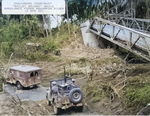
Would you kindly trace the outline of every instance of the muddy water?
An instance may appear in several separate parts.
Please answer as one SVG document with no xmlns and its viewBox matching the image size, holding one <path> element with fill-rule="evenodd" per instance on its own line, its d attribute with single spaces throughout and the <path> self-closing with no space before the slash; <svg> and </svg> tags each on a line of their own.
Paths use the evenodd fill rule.
<svg viewBox="0 0 150 116">
<path fill-rule="evenodd" d="M 26 88 L 22 90 L 17 90 L 17 87 L 15 85 L 7 84 L 5 86 L 5 91 L 9 93 L 10 95 L 17 96 L 23 101 L 30 101 L 28 100 L 35 101 L 42 100 L 46 99 L 46 90 L 48 87 L 47 88 L 43 87 L 40 85 L 36 87 L 32 88 Z"/>
</svg>

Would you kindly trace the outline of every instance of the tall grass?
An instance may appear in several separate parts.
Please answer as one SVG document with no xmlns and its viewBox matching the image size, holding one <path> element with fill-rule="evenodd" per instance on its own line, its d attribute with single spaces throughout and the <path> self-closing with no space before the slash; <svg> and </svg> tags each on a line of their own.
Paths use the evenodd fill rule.
<svg viewBox="0 0 150 116">
<path fill-rule="evenodd" d="M 126 106 L 129 107 L 134 107 L 136 109 L 137 106 L 144 106 L 148 104 L 146 103 L 150 103 L 150 96 L 149 98 L 150 94 L 150 83 L 148 82 L 146 82 L 139 78 L 134 78 L 136 79 L 132 79 L 129 83 L 129 85 L 126 90 Z"/>
<path fill-rule="evenodd" d="M 99 102 L 100 101 L 105 97 L 110 97 L 110 95 L 112 92 L 113 91 L 109 85 L 103 83 L 95 82 L 91 82 L 87 84 L 84 88 L 84 93 L 86 93 L 86 97 L 91 98 L 93 103 Z"/>
</svg>

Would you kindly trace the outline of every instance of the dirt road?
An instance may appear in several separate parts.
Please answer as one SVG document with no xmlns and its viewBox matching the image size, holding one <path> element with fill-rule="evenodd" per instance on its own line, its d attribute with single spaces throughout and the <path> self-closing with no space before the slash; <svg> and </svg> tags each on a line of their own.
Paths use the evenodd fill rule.
<svg viewBox="0 0 150 116">
<path fill-rule="evenodd" d="M 0 115 L 18 115 L 22 114 L 27 115 L 31 114 L 38 115 L 53 115 L 53 108 L 52 106 L 48 106 L 47 100 L 45 99 L 46 93 L 46 87 L 39 86 L 34 88 L 29 88 L 22 90 L 17 90 L 15 85 L 7 84 L 6 83 L 5 88 L 6 93 L 4 94 L 0 94 L 0 104 L 1 108 L 0 111 Z M 98 113 L 90 111 L 87 107 L 84 107 L 84 109 L 81 113 L 77 111 L 73 108 L 70 108 L 66 110 L 62 110 L 61 113 L 63 115 L 91 115 L 98 114 Z"/>
<path fill-rule="evenodd" d="M 44 100 L 45 99 L 46 91 L 46 89 L 49 87 L 45 88 L 47 87 L 43 87 L 40 85 L 36 87 L 32 88 L 27 88 L 23 90 L 17 90 L 16 86 L 15 85 L 7 84 L 5 86 L 5 91 L 9 93 L 10 95 L 14 96 L 18 96 L 21 101 L 31 101 L 29 100 L 34 101 Z"/>
</svg>

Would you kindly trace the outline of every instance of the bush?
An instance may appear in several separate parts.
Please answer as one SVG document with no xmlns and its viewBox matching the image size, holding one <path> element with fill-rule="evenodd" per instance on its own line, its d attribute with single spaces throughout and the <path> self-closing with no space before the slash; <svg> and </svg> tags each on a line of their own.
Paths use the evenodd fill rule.
<svg viewBox="0 0 150 116">
<path fill-rule="evenodd" d="M 12 42 L 2 42 L 1 45 L 2 52 L 6 55 L 7 55 L 11 54 L 14 50 L 12 46 Z"/>
<path fill-rule="evenodd" d="M 29 28 L 27 26 L 23 25 L 19 28 L 23 31 L 22 32 L 23 36 L 25 37 L 29 35 Z"/>
<path fill-rule="evenodd" d="M 143 82 L 139 81 L 141 80 L 138 80 L 130 82 L 130 85 L 127 90 L 126 95 L 127 99 L 126 100 L 126 106 L 129 107 L 135 107 L 136 109 L 136 106 L 144 106 L 148 104 L 146 103 L 150 103 L 150 96 L 149 98 L 150 94 L 150 90 L 149 87 L 150 89 L 150 84 L 146 82 L 147 83 Z"/>
<path fill-rule="evenodd" d="M 58 47 L 54 40 L 55 39 L 50 39 L 42 42 L 42 46 L 40 47 L 42 47 L 42 51 L 49 51 L 47 52 L 52 51 L 53 51 L 57 49 L 58 49 Z"/>
<path fill-rule="evenodd" d="M 92 102 L 94 103 L 99 102 L 102 98 L 107 97 L 109 97 L 113 90 L 112 90 L 110 86 L 106 84 L 101 84 L 103 83 L 99 84 L 98 83 L 97 81 L 94 85 L 93 83 L 87 85 L 87 86 L 84 87 L 84 90 L 87 95 L 88 96 L 92 98 Z"/>
<path fill-rule="evenodd" d="M 3 27 L 0 33 L 1 33 L 0 40 L 0 42 L 6 42 L 7 41 L 8 42 L 9 41 L 13 43 L 19 40 L 24 37 L 23 33 L 23 29 L 22 31 L 21 26 L 18 21 L 16 21 L 12 20 L 9 24 L 8 26 L 3 26 Z"/>
</svg>

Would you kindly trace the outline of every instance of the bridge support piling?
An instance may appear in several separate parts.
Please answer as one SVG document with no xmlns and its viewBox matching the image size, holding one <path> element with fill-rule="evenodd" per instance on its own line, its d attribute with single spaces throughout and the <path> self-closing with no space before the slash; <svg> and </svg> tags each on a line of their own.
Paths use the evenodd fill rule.
<svg viewBox="0 0 150 116">
<path fill-rule="evenodd" d="M 100 38 L 99 37 L 99 36 L 89 31 L 90 22 L 89 21 L 85 21 L 87 22 L 81 24 L 80 26 L 82 34 L 84 45 L 88 46 L 89 47 L 99 47 L 104 48 L 105 47 L 102 39 Z"/>
</svg>

